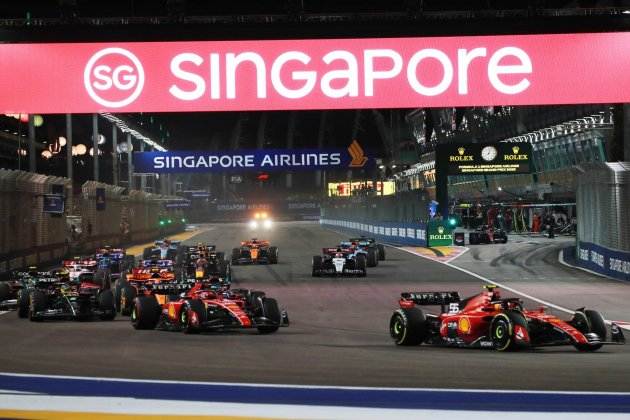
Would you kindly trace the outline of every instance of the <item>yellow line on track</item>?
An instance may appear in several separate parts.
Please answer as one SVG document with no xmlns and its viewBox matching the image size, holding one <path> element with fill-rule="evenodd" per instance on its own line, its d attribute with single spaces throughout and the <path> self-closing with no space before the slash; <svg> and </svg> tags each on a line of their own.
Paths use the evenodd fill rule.
<svg viewBox="0 0 630 420">
<path fill-rule="evenodd" d="M 208 420 L 270 420 L 270 418 L 237 416 L 214 416 L 210 415 L 206 416 L 190 415 L 162 415 L 128 414 L 103 413 L 83 412 L 59 411 L 11 410 L 0 410 L 0 418 L 5 419 L 20 419 L 43 420 L 78 420 L 82 419 L 99 420 L 126 420 L 130 419 L 151 420 L 163 419 Z"/>
<path fill-rule="evenodd" d="M 180 233 L 166 237 L 168 239 L 178 241 L 185 241 L 210 229 L 207 228 L 200 228 L 193 231 Z M 155 242 L 148 242 L 143 244 L 133 246 L 126 249 L 127 254 L 132 255 L 141 255 L 146 247 L 153 246 Z"/>
</svg>

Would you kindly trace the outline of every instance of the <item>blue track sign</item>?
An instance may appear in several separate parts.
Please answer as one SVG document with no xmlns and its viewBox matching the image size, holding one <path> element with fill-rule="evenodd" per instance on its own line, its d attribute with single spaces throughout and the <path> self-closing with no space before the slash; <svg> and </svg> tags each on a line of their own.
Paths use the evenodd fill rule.
<svg viewBox="0 0 630 420">
<path fill-rule="evenodd" d="M 134 165 L 136 172 L 145 173 L 211 172 L 250 171 L 289 171 L 327 169 L 360 169 L 374 166 L 374 159 L 367 156 L 356 140 L 346 149 L 299 149 L 295 150 L 277 149 L 257 150 L 259 149 L 223 152 L 177 151 L 161 152 L 134 152 Z"/>
</svg>

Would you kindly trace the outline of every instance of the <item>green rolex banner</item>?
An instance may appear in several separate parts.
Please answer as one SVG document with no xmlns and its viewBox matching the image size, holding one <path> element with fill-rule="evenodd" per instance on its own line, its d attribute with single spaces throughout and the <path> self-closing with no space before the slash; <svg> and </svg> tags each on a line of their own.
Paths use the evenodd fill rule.
<svg viewBox="0 0 630 420">
<path fill-rule="evenodd" d="M 427 247 L 442 246 L 451 246 L 453 243 L 453 233 L 452 229 L 448 227 L 444 221 L 436 220 L 431 220 L 427 225 Z"/>
</svg>

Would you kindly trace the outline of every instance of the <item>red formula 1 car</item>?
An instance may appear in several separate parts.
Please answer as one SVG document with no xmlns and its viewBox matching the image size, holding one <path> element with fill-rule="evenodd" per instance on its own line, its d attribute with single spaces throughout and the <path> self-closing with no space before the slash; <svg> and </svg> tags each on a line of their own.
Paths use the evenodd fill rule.
<svg viewBox="0 0 630 420">
<path fill-rule="evenodd" d="M 177 281 L 177 277 L 171 260 L 164 260 L 150 259 L 140 261 L 139 267 L 133 268 L 131 273 L 126 275 L 126 279 L 122 279 L 116 282 L 115 293 L 115 298 L 117 311 L 124 315 L 130 315 L 133 307 L 133 301 L 136 296 L 153 294 L 156 289 L 163 288 L 167 284 L 173 283 Z"/>
<path fill-rule="evenodd" d="M 285 311 L 280 310 L 276 300 L 266 296 L 264 292 L 241 289 L 233 290 L 228 289 L 229 285 L 224 285 L 220 279 L 214 278 L 210 280 L 196 283 L 187 291 L 178 295 L 173 295 L 172 291 L 164 292 L 169 294 L 163 302 L 159 302 L 156 295 L 139 296 L 134 301 L 134 305 L 131 315 L 131 321 L 134 328 L 139 329 L 152 329 L 156 328 L 174 331 L 183 331 L 187 333 L 232 329 L 244 329 L 255 328 L 263 334 L 276 332 L 280 326 L 288 326 L 288 317 Z"/>
<path fill-rule="evenodd" d="M 497 286 L 485 286 L 487 290 L 477 295 L 461 300 L 457 292 L 416 292 L 402 293 L 399 303 L 400 309 L 395 310 L 390 321 L 390 334 L 397 345 L 417 345 L 422 344 L 447 345 L 472 348 L 492 348 L 500 351 L 525 349 L 534 347 L 572 345 L 581 351 L 594 351 L 606 344 L 623 344 L 625 340 L 621 329 L 615 324 L 611 324 L 611 341 L 606 341 L 608 333 L 604 319 L 599 312 L 582 308 L 576 310 L 572 318 L 566 321 L 545 312 L 544 308 L 533 310 L 524 310 L 520 298 L 501 298 Z M 415 305 L 434 305 L 443 307 L 439 315 L 427 314 Z"/>
</svg>

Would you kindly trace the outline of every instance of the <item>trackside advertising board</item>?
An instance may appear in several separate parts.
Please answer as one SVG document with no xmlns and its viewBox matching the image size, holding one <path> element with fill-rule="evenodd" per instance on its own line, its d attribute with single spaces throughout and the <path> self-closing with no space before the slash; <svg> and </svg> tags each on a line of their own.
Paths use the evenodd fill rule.
<svg viewBox="0 0 630 420">
<path fill-rule="evenodd" d="M 621 103 L 630 101 L 630 33 L 585 33 L 571 34 L 343 39 L 151 42 L 0 44 L 0 92 L 0 112 L 7 113 L 88 113 L 103 111 L 120 112 L 179 112 L 202 111 L 392 108 L 603 103 Z"/>
<path fill-rule="evenodd" d="M 448 175 L 503 174 L 527 174 L 531 172 L 532 146 L 528 143 L 505 143 L 479 144 L 442 144 L 437 147 L 436 159 L 440 159 L 441 168 L 447 168 Z"/>
<path fill-rule="evenodd" d="M 248 171 L 299 170 L 368 168 L 374 166 L 374 159 L 366 157 L 358 142 L 354 141 L 347 149 L 298 149 L 294 150 L 274 149 L 260 150 L 256 149 L 250 150 L 215 152 L 183 151 L 155 152 L 134 152 L 134 167 L 137 172 L 152 173 Z"/>
</svg>

